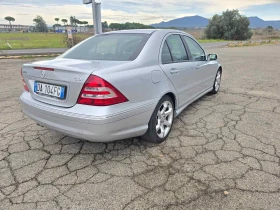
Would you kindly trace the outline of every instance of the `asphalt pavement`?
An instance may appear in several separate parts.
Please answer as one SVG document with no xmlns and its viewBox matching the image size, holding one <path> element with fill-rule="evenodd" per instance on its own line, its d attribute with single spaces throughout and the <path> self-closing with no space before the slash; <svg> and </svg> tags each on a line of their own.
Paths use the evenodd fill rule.
<svg viewBox="0 0 280 210">
<path fill-rule="evenodd" d="M 22 64 L 39 59 L 0 59 L 0 209 L 102 209 L 106 210 L 133 209 L 173 210 L 200 209 L 216 210 L 221 209 L 279 209 L 280 205 L 280 131 L 280 84 L 279 57 L 280 45 L 265 45 L 256 47 L 230 48 L 212 48 L 212 53 L 217 53 L 223 66 L 221 90 L 218 95 L 207 95 L 192 104 L 176 118 L 170 135 L 166 142 L 159 145 L 149 144 L 139 137 L 111 143 L 94 143 L 66 136 L 58 132 L 39 126 L 22 112 L 19 97 L 23 89 L 21 82 L 20 71 Z"/>
</svg>

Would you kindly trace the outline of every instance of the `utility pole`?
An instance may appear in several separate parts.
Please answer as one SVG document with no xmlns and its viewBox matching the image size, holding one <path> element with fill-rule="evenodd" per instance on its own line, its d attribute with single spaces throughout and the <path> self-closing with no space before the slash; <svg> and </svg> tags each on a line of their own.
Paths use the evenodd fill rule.
<svg viewBox="0 0 280 210">
<path fill-rule="evenodd" d="M 102 29 L 101 14 L 101 3 L 95 3 L 96 19 L 96 25 L 97 23 L 96 27 L 97 25 L 96 29 L 97 33 L 98 34 L 102 33 Z"/>
<path fill-rule="evenodd" d="M 96 14 L 97 16 L 96 7 L 97 9 L 95 0 L 92 0 L 92 8 L 93 20 L 94 30 L 94 34 L 98 34 L 98 26 L 97 19 Z"/>
<path fill-rule="evenodd" d="M 102 33 L 102 29 L 101 16 L 101 3 L 96 3 L 95 0 L 83 0 L 84 5 L 85 4 L 89 4 L 92 3 L 93 22 L 94 28 L 94 34 L 98 34 Z"/>
</svg>

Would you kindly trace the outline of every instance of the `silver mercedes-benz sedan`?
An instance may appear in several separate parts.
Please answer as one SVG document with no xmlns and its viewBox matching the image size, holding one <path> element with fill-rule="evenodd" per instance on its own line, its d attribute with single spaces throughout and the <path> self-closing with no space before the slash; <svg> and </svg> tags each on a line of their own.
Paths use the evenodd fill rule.
<svg viewBox="0 0 280 210">
<path fill-rule="evenodd" d="M 208 54 L 192 36 L 181 31 L 173 30 L 154 30 L 139 30 L 117 31 L 94 36 L 87 39 L 53 60 L 49 60 L 24 64 L 21 71 L 24 91 L 20 97 L 23 110 L 26 114 L 40 125 L 59 131 L 67 135 L 96 142 L 113 141 L 143 135 L 146 140 L 156 143 L 161 143 L 167 138 L 172 128 L 174 118 L 180 114 L 189 104 L 208 93 L 216 94 L 219 90 L 221 81 L 222 69 L 215 54 Z"/>
</svg>

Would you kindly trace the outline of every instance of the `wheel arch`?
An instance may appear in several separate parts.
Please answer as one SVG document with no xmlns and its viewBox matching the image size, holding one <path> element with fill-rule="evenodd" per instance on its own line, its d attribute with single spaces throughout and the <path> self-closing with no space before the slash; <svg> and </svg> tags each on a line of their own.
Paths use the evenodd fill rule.
<svg viewBox="0 0 280 210">
<path fill-rule="evenodd" d="M 174 109 L 177 109 L 177 103 L 178 105 L 177 99 L 175 94 L 171 92 L 166 93 L 164 96 L 161 97 L 167 96 L 166 95 L 170 97 L 172 100 L 174 104 Z"/>
<path fill-rule="evenodd" d="M 221 72 L 222 75 L 223 70 L 222 66 L 219 66 L 218 71 L 220 70 Z"/>
</svg>

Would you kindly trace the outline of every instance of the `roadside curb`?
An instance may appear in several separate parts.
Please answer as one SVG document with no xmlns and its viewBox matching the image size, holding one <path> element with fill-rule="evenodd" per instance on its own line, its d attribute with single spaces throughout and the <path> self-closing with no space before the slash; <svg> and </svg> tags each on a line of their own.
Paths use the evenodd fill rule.
<svg viewBox="0 0 280 210">
<path fill-rule="evenodd" d="M 0 50 L 0 56 L 26 56 L 43 55 L 61 54 L 68 50 L 67 48 L 59 48 L 47 49 L 42 48 L 44 49 L 30 49 L 12 50 Z"/>
<path fill-rule="evenodd" d="M 32 54 L 26 55 L 27 54 L 23 55 L 10 55 L 2 56 L 0 53 L 0 60 L 3 59 L 26 59 L 33 58 L 48 57 L 56 57 L 62 54 L 43 54 L 45 55 L 40 54 L 39 56 L 39 54 L 35 55 L 37 54 L 31 55 Z"/>
</svg>

